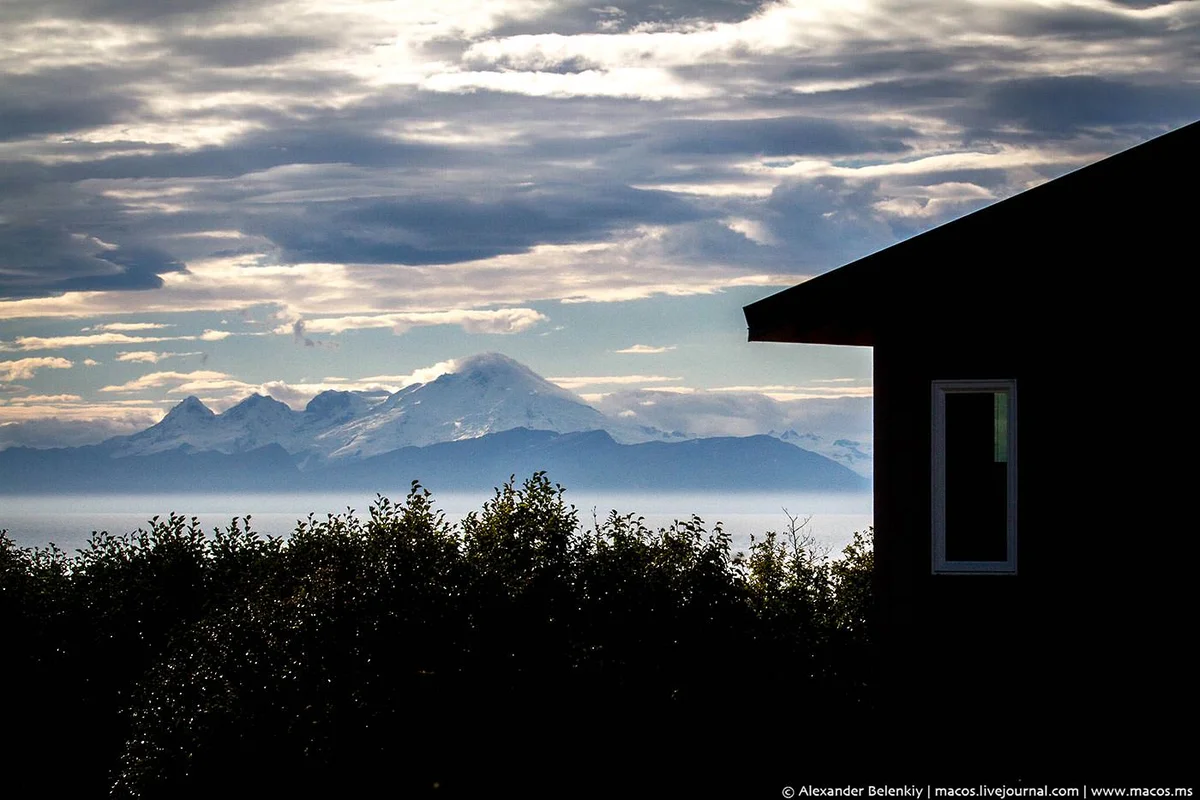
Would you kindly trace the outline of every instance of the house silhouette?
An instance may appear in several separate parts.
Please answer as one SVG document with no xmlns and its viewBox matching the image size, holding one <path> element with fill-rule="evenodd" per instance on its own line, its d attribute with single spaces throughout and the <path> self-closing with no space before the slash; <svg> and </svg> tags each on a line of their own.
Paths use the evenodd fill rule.
<svg viewBox="0 0 1200 800">
<path fill-rule="evenodd" d="M 1195 754 L 1186 741 L 1195 719 L 1195 541 L 1189 509 L 1196 359 L 1189 346 L 1197 315 L 1193 275 L 1200 263 L 1200 124 L 1196 122 L 746 306 L 750 341 L 871 346 L 874 363 L 876 632 L 881 678 L 881 747 L 918 774 L 1011 781 L 1051 777 L 1084 783 L 1113 778 L 1148 787 L 1195 776 Z"/>
</svg>

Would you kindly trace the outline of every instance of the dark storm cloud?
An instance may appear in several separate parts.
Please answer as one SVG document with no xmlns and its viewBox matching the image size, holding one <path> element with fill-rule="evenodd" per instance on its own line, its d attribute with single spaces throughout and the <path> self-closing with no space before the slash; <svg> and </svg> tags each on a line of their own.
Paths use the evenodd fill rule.
<svg viewBox="0 0 1200 800">
<path fill-rule="evenodd" d="M 115 89 L 94 71 L 77 68 L 61 68 L 29 74 L 5 75 L 0 85 L 0 141 L 23 139 L 32 136 L 55 133 L 66 133 L 112 123 L 129 116 L 141 107 L 140 101 Z"/>
<path fill-rule="evenodd" d="M 678 120 L 662 126 L 658 149 L 664 153 L 685 154 L 755 154 L 765 156 L 800 154 L 823 155 L 844 155 L 868 152 L 901 153 L 910 149 L 903 138 L 916 136 L 915 131 L 907 127 L 847 124 L 831 120 L 793 116 L 768 119 L 727 120 Z"/>
<path fill-rule="evenodd" d="M 185 265 L 166 249 L 154 242 L 152 233 L 132 224 L 120 202 L 80 190 L 78 186 L 50 181 L 47 168 L 18 162 L 0 162 L 0 298 L 42 297 L 68 291 L 153 289 L 162 286 L 161 273 L 184 271 Z"/>
<path fill-rule="evenodd" d="M 1008 31 L 1016 35 L 1061 37 L 1080 40 L 1118 39 L 1128 37 L 1169 35 L 1171 31 L 1170 21 L 1164 18 L 1135 17 L 1108 13 L 1100 9 L 1075 7 L 1053 8 L 1041 8 L 1034 6 L 1006 16 Z"/>
<path fill-rule="evenodd" d="M 161 273 L 183 270 L 183 265 L 169 255 L 155 248 L 138 244 L 118 244 L 95 236 L 96 231 L 72 230 L 64 225 L 44 224 L 27 225 L 0 223 L 0 264 L 4 265 L 3 277 L 0 281 L 0 298 L 38 297 L 68 291 L 153 289 L 162 286 Z"/>
<path fill-rule="evenodd" d="M 695 265 L 718 265 L 737 264 L 744 267 L 754 267 L 766 270 L 788 271 L 796 268 L 795 260 L 784 250 L 754 241 L 717 220 L 702 220 L 674 226 L 660 237 L 661 254 L 670 261 Z"/>
<path fill-rule="evenodd" d="M 791 182 L 775 189 L 767 204 L 772 233 L 800 260 L 792 267 L 800 272 L 830 269 L 889 245 L 899 238 L 889 223 L 872 208 L 878 197 L 876 182 L 851 182 L 832 175 L 812 180 Z"/>
<path fill-rule="evenodd" d="M 281 209 L 256 217 L 248 226 L 251 231 L 263 234 L 281 248 L 286 260 L 364 263 L 446 264 L 522 252 L 537 244 L 596 240 L 605 238 L 613 229 L 634 224 L 671 224 L 698 218 L 701 214 L 689 204 L 669 194 L 614 186 L 562 185 L 528 190 L 512 189 L 475 196 L 435 197 L 413 196 L 395 200 L 353 201 L 315 209 Z"/>
<path fill-rule="evenodd" d="M 170 50 L 175 55 L 208 66 L 227 68 L 249 67 L 286 60 L 298 54 L 330 47 L 331 42 L 312 36 L 243 35 L 235 36 L 195 37 L 182 37 L 170 43 Z"/>
<path fill-rule="evenodd" d="M 190 16 L 201 16 L 256 5 L 264 5 L 272 0 L 6 0 L 0 7 L 0 20 L 24 20 L 40 18 L 63 18 L 81 20 L 106 20 L 129 23 L 156 23 L 175 18 Z"/>
<path fill-rule="evenodd" d="M 494 31 L 497 36 L 552 32 L 563 34 L 574 34 L 596 32 L 619 33 L 649 26 L 661 27 L 684 26 L 691 24 L 729 23 L 743 21 L 774 0 L 641 0 L 637 2 L 595 2 L 591 0 L 571 0 L 550 8 L 535 20 L 522 19 L 509 21 Z"/>
<path fill-rule="evenodd" d="M 944 27 L 958 12 L 920 23 L 929 7 L 905 2 L 827 24 L 817 45 L 755 47 L 755 38 L 691 55 L 679 36 L 670 36 L 660 65 L 654 47 L 628 49 L 646 63 L 605 63 L 625 56 L 610 42 L 550 43 L 523 68 L 523 45 L 459 61 L 470 42 L 519 34 L 693 30 L 724 37 L 713 25 L 746 20 L 772 3 L 755 0 L 650 0 L 612 4 L 571 0 L 466 36 L 450 25 L 439 38 L 413 45 L 415 59 L 444 60 L 446 70 L 574 72 L 645 65 L 698 92 L 695 98 L 643 102 L 621 97 L 549 97 L 498 91 L 441 92 L 425 89 L 399 65 L 400 80 L 359 56 L 379 49 L 381 63 L 404 28 L 310 24 L 282 7 L 274 28 L 254 5 L 237 0 L 12 0 L 0 4 L 0 20 L 39 17 L 136 25 L 125 47 L 136 58 L 5 74 L 0 83 L 0 143 L 61 133 L 62 137 L 29 143 L 29 162 L 6 150 L 0 181 L 0 297 L 36 296 L 80 288 L 151 289 L 190 259 L 242 252 L 284 262 L 444 264 L 524 252 L 540 244 L 614 241 L 625 230 L 664 225 L 656 245 L 670 263 L 803 271 L 828 268 L 1014 191 L 1032 175 L 1054 176 L 1075 162 L 1039 160 L 1032 167 L 986 166 L 982 160 L 895 172 L 869 180 L 848 177 L 849 168 L 956 152 L 998 153 L 1005 144 L 1066 154 L 1113 152 L 1200 113 L 1200 87 L 1162 65 L 1187 65 L 1197 35 L 1185 16 L 1135 17 L 1091 9 L 964 9 L 961 31 Z M 1098 77 L 1078 76 L 1080 52 L 1096 45 L 1103 53 L 1097 64 L 1135 64 Z M 173 143 L 132 141 L 141 130 L 186 132 L 209 125 L 225 139 L 181 136 Z M 788 155 L 837 165 L 805 176 L 771 177 Z M 71 133 L 128 122 L 130 141 L 81 141 Z M 964 184 L 962 195 L 938 204 L 921 191 L 936 184 Z M 343 39 L 330 67 L 309 56 Z M 1051 71 L 1054 57 L 1076 77 L 1027 77 Z M 875 13 L 887 15 L 887 38 L 867 28 Z M 678 194 L 648 189 L 657 183 L 695 191 Z M 754 183 L 749 192 L 721 189 Z"/>
<path fill-rule="evenodd" d="M 1139 85 L 1131 82 L 1090 76 L 1071 76 L 1010 81 L 989 92 L 987 107 L 976 112 L 977 117 L 986 115 L 996 126 L 1017 121 L 1044 134 L 1062 134 L 1093 126 L 1128 125 L 1177 125 L 1192 120 L 1200 108 L 1200 86 Z"/>
<path fill-rule="evenodd" d="M 176 148 L 172 152 L 115 156 L 88 162 L 62 164 L 50 170 L 57 179 L 73 181 L 97 178 L 123 179 L 154 178 L 233 177 L 289 165 L 345 163 L 363 166 L 412 166 L 431 169 L 459 166 L 472 158 L 472 153 L 463 149 L 390 140 L 365 130 L 358 132 L 314 126 L 310 128 L 258 131 L 224 145 L 188 149 Z"/>
</svg>

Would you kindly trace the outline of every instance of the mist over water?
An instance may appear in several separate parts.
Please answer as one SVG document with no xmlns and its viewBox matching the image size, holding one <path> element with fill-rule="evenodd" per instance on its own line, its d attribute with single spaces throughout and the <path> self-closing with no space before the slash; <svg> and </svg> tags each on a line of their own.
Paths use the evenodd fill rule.
<svg viewBox="0 0 1200 800">
<path fill-rule="evenodd" d="M 352 510 L 357 518 L 366 519 L 377 496 L 365 493 L 176 494 L 0 496 L 0 526 L 21 547 L 46 547 L 52 542 L 69 553 L 84 546 L 93 531 L 126 533 L 149 527 L 148 521 L 156 515 L 163 519 L 171 512 L 197 518 L 205 531 L 228 526 L 232 519 L 251 515 L 251 528 L 262 535 L 287 536 L 310 512 L 318 519 Z M 611 511 L 643 517 L 647 526 L 654 529 L 698 515 L 710 530 L 718 521 L 732 537 L 734 550 L 747 550 L 752 535 L 758 537 L 769 530 L 786 531 L 790 513 L 801 521 L 811 517 L 804 529 L 835 554 L 851 540 L 853 533 L 873 524 L 871 494 L 739 493 L 575 493 L 567 490 L 563 500 L 576 507 L 581 527 L 591 528 L 595 521 L 603 522 Z M 450 522 L 457 522 L 470 511 L 477 511 L 494 493 L 482 492 L 434 492 L 432 500 Z M 406 490 L 387 495 L 395 504 L 403 501 Z"/>
</svg>

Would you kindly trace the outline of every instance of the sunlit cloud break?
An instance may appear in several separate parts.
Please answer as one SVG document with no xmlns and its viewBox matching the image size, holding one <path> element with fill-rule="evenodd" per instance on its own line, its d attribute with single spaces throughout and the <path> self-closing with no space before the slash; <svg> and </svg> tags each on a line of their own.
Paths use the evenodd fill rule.
<svg viewBox="0 0 1200 800">
<path fill-rule="evenodd" d="M 482 333 L 503 334 L 522 332 L 549 318 L 535 310 L 527 308 L 489 310 L 456 310 L 429 312 L 408 312 L 385 314 L 356 315 L 322 318 L 306 318 L 278 326 L 274 329 L 275 333 L 295 336 L 300 322 L 302 333 L 338 334 L 348 330 L 373 329 L 389 329 L 398 334 L 419 326 L 443 325 L 457 325 L 470 333 Z"/>
<path fill-rule="evenodd" d="M 619 354 L 662 354 L 676 349 L 676 346 L 653 346 L 640 344 L 636 344 L 626 348 L 614 351 Z"/>
</svg>

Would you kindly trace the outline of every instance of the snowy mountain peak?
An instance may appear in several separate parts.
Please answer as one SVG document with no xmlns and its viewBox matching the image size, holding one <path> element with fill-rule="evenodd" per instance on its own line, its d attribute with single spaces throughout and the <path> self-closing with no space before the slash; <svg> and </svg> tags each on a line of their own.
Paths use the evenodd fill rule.
<svg viewBox="0 0 1200 800">
<path fill-rule="evenodd" d="M 454 372 L 444 374 L 427 383 L 409 386 L 390 396 L 387 401 L 366 414 L 322 435 L 324 442 L 340 441 L 330 454 L 335 458 L 362 458 L 406 446 L 467 439 L 516 428 L 553 431 L 561 433 L 607 428 L 609 420 L 577 396 L 547 381 L 522 364 L 498 353 L 484 353 L 457 361 Z"/>
<path fill-rule="evenodd" d="M 289 416 L 294 413 L 287 405 L 273 398 L 255 393 L 223 412 L 221 416 L 228 419 L 238 419 L 250 417 L 275 416 Z"/>
<path fill-rule="evenodd" d="M 333 390 L 326 390 L 314 397 L 305 407 L 304 414 L 312 418 L 330 421 L 345 421 L 366 412 L 372 407 L 372 403 L 362 396 L 353 392 Z"/>
<path fill-rule="evenodd" d="M 473 373 L 502 375 L 513 373 L 538 377 L 528 367 L 507 356 L 497 352 L 485 352 L 456 360 L 454 372 L 446 374 L 456 374 Z"/>
<path fill-rule="evenodd" d="M 519 428 L 560 433 L 605 430 L 622 443 L 672 438 L 662 432 L 608 418 L 570 391 L 549 382 L 524 365 L 500 353 L 485 353 L 458 360 L 453 371 L 428 382 L 409 385 L 382 401 L 354 392 L 326 390 L 312 399 L 301 413 L 271 397 L 254 393 L 218 416 L 193 396 L 182 402 L 154 427 L 122 439 L 118 448 L 121 455 L 143 455 L 182 447 L 226 453 L 243 452 L 273 444 L 311 464 L 327 459 L 359 459 L 403 448 L 469 439 Z"/>
<path fill-rule="evenodd" d="M 178 420 L 188 418 L 211 418 L 215 416 L 214 412 L 195 396 L 191 395 L 173 407 L 159 424 L 163 424 L 169 420 Z"/>
<path fill-rule="evenodd" d="M 546 380 L 524 364 L 494 351 L 471 356 L 457 361 L 455 371 L 441 376 L 428 385 L 460 386 L 469 387 L 468 391 L 482 391 L 486 393 L 490 388 L 497 387 L 503 391 L 527 395 L 539 395 L 557 398 L 568 402 L 584 405 L 582 398 Z"/>
</svg>

